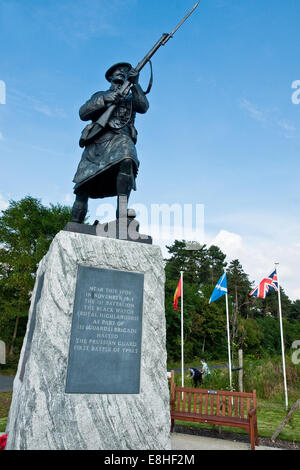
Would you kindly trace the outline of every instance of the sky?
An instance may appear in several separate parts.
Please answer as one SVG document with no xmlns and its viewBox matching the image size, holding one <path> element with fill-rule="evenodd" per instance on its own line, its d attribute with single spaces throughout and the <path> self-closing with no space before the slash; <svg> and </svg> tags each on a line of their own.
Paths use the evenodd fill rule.
<svg viewBox="0 0 300 470">
<path fill-rule="evenodd" d="M 138 132 L 137 152 L 141 163 L 137 180 L 137 191 L 131 196 L 130 207 L 145 207 L 150 215 L 153 206 L 161 204 L 204 208 L 203 234 L 194 224 L 185 238 L 218 245 L 227 255 L 227 261 L 238 258 L 254 285 L 272 272 L 275 262 L 279 262 L 279 276 L 282 287 L 292 300 L 300 298 L 300 272 L 299 165 L 300 135 L 299 0 L 200 0 L 199 6 L 174 37 L 153 56 L 154 82 L 149 98 L 150 108 L 146 115 L 137 115 L 136 125 Z M 83 150 L 77 145 L 84 124 L 77 113 L 80 107 L 94 92 L 109 88 L 103 74 L 114 62 L 129 61 L 134 67 L 164 32 L 170 32 L 194 4 L 195 0 L 0 0 L 0 149 L 1 167 L 0 190 L 0 210 L 7 208 L 10 200 L 18 200 L 28 195 L 41 199 L 43 204 L 73 204 L 73 178 Z M 116 204 L 115 198 L 104 200 L 91 200 L 89 206 L 89 219 L 91 223 L 103 213 L 103 204 Z M 180 236 L 174 221 L 174 229 L 168 241 L 156 234 L 154 241 L 167 254 L 165 246 Z M 149 77 L 149 68 L 145 67 L 140 76 L 140 82 L 145 90 Z M 144 228 L 142 215 L 141 232 L 152 230 L 155 224 L 149 215 L 149 225 Z"/>
</svg>

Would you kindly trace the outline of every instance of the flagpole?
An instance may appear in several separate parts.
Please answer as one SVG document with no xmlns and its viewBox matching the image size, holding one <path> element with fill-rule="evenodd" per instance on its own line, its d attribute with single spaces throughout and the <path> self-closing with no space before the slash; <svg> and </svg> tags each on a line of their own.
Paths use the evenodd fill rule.
<svg viewBox="0 0 300 470">
<path fill-rule="evenodd" d="M 183 271 L 180 272 L 181 276 L 181 353 L 182 379 L 182 387 L 184 387 L 184 343 L 183 324 Z"/>
<path fill-rule="evenodd" d="M 285 400 L 286 406 L 286 410 L 288 410 L 288 393 L 287 389 L 286 370 L 285 359 L 284 342 L 283 333 L 282 316 L 281 299 L 280 286 L 278 272 L 278 268 L 279 263 L 275 263 L 275 267 L 277 275 L 278 289 L 278 296 L 279 310 L 280 330 L 281 342 L 282 356 L 283 372 L 284 380 Z"/>
<path fill-rule="evenodd" d="M 228 299 L 228 295 L 227 291 L 225 295 L 226 303 L 226 311 L 227 327 L 227 331 L 228 349 L 229 369 L 229 375 L 230 385 L 230 389 L 232 389 L 232 374 L 231 357 L 230 338 L 229 319 Z"/>
<path fill-rule="evenodd" d="M 226 313 L 227 333 L 228 350 L 229 374 L 230 387 L 232 390 L 232 370 L 231 359 L 230 336 L 229 316 L 228 299 L 227 275 L 226 270 L 225 269 L 223 274 L 219 280 L 213 292 L 209 301 L 209 305 L 212 301 L 213 302 L 222 296 L 225 295 L 226 303 Z"/>
</svg>

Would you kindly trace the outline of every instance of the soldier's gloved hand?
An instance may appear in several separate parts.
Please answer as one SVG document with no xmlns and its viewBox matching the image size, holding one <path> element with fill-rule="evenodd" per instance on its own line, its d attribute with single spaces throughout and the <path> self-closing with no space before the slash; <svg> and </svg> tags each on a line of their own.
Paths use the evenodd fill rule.
<svg viewBox="0 0 300 470">
<path fill-rule="evenodd" d="M 107 104 L 117 104 L 120 100 L 122 96 L 120 95 L 119 91 L 115 90 L 116 91 L 111 91 L 105 94 L 104 97 L 104 102 Z"/>
<path fill-rule="evenodd" d="M 132 68 L 131 69 L 128 73 L 127 78 L 132 84 L 137 84 L 139 79 L 139 72 L 135 70 L 137 69 Z"/>
</svg>

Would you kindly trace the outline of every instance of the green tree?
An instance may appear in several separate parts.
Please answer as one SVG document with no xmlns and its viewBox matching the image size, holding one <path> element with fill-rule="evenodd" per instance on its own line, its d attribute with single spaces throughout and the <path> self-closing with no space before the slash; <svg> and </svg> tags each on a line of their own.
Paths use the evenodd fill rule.
<svg viewBox="0 0 300 470">
<path fill-rule="evenodd" d="M 279 312 L 278 293 L 275 291 L 270 291 L 263 300 L 255 297 L 254 302 L 256 306 L 263 316 L 271 316 L 275 318 L 279 318 Z M 281 301 L 282 312 L 282 316 L 288 318 L 290 317 L 290 313 L 292 310 L 292 303 L 288 296 L 285 293 L 282 287 L 280 287 Z"/>
<path fill-rule="evenodd" d="M 167 246 L 168 251 L 171 256 L 166 261 L 166 270 L 167 278 L 175 280 L 178 278 L 180 271 L 184 271 L 185 275 L 184 276 L 187 282 L 197 285 L 208 284 L 215 285 L 222 274 L 227 263 L 225 261 L 226 256 L 218 247 L 213 245 L 208 248 L 204 244 L 201 249 L 191 250 L 186 248 L 186 242 L 184 241 L 175 240 L 174 244 L 171 246 Z"/>
<path fill-rule="evenodd" d="M 290 319 L 297 320 L 300 322 L 300 300 L 295 300 L 297 301 L 292 302 L 291 307 L 290 305 L 289 315 L 288 315 Z"/>
<path fill-rule="evenodd" d="M 201 300 L 198 293 L 198 288 L 194 285 L 184 281 L 184 340 L 185 358 L 192 358 L 194 355 L 194 349 L 195 343 L 200 336 L 201 338 L 201 343 L 203 338 L 201 335 L 202 331 L 201 327 L 202 319 L 200 315 L 199 315 Z M 179 360 L 181 356 L 181 299 L 179 299 L 178 306 L 178 310 L 173 309 L 173 297 L 178 281 L 171 281 L 166 282 L 166 296 L 165 307 L 166 315 L 167 337 L 167 349 L 169 359 L 175 360 Z"/>
<path fill-rule="evenodd" d="M 256 321 L 259 327 L 262 337 L 260 344 L 259 351 L 262 356 L 272 356 L 280 354 L 281 352 L 280 327 L 278 319 L 272 317 L 272 315 L 266 315 L 268 316 L 257 318 Z"/>
<path fill-rule="evenodd" d="M 200 277 L 200 283 L 215 285 L 223 273 L 225 268 L 227 264 L 225 261 L 226 256 L 220 249 L 220 248 L 212 244 L 208 249 L 206 255 L 206 261 L 203 265 Z"/>
<path fill-rule="evenodd" d="M 251 318 L 240 318 L 239 324 L 237 329 L 236 342 L 237 349 L 243 349 L 246 353 L 250 353 L 252 354 L 259 351 L 262 342 L 264 337 L 259 325 L 255 319 Z"/>
<path fill-rule="evenodd" d="M 228 288 L 229 298 L 231 299 L 233 308 L 232 307 L 231 323 L 231 339 L 234 348 L 238 349 L 244 344 L 246 344 L 247 336 L 251 330 L 247 322 L 241 322 L 242 318 L 248 318 L 250 311 L 251 299 L 249 296 L 251 289 L 251 284 L 248 276 L 244 271 L 241 264 L 237 258 L 230 263 L 227 271 L 228 275 Z"/>
<path fill-rule="evenodd" d="M 166 275 L 168 280 L 179 280 L 180 271 L 184 272 L 184 281 L 191 284 L 199 285 L 199 279 L 201 276 L 202 265 L 206 262 L 207 254 L 206 245 L 203 245 L 200 250 L 191 250 L 187 248 L 185 240 L 180 241 L 176 239 L 172 246 L 167 246 L 168 251 L 171 256 L 166 260 Z"/>
<path fill-rule="evenodd" d="M 227 358 L 227 343 L 226 320 L 226 315 L 225 298 L 224 296 L 209 305 L 209 301 L 212 292 L 215 286 L 207 284 L 202 286 L 199 293 L 201 300 L 199 314 L 202 319 L 202 336 L 201 340 L 202 346 L 201 354 L 209 357 L 213 359 Z"/>
<path fill-rule="evenodd" d="M 170 257 L 165 262 L 166 281 L 165 300 L 167 331 L 167 348 L 169 360 L 180 360 L 181 348 L 180 299 L 178 312 L 173 309 L 173 298 L 180 276 L 180 271 L 184 271 L 184 340 L 185 360 L 192 360 L 203 355 L 210 359 L 227 359 L 227 342 L 225 301 L 223 297 L 209 305 L 209 299 L 214 288 L 226 265 L 226 255 L 216 246 L 208 247 L 204 244 L 200 250 L 187 250 L 185 241 L 176 240 L 168 249 Z M 239 260 L 235 259 L 228 266 L 229 309 L 232 351 L 234 354 L 238 348 L 243 348 L 245 353 L 261 357 L 281 354 L 281 349 L 278 313 L 278 292 L 271 292 L 263 299 L 248 296 L 253 287 L 248 275 L 243 269 Z M 284 334 L 286 347 L 290 348 L 294 340 L 299 339 L 299 324 L 300 300 L 292 302 L 281 288 Z"/>
<path fill-rule="evenodd" d="M 9 355 L 13 354 L 15 345 L 20 346 L 25 332 L 26 321 L 38 263 L 48 250 L 50 244 L 54 237 L 71 219 L 71 208 L 59 205 L 42 206 L 41 201 L 30 196 L 27 196 L 19 201 L 10 201 L 9 206 L 2 214 L 0 220 L 0 333 L 4 340 L 10 344 Z M 22 332 L 18 335 L 20 319 L 22 323 Z M 18 336 L 20 340 L 18 345 Z"/>
<path fill-rule="evenodd" d="M 166 295 L 165 299 L 167 330 L 167 349 L 169 359 L 176 360 L 180 359 L 181 349 L 181 338 L 180 311 L 175 311 L 173 307 L 173 297 L 180 275 L 180 271 L 184 271 L 184 335 L 185 357 L 190 358 L 201 355 L 204 351 L 216 356 L 223 348 L 223 343 L 226 339 L 224 308 L 220 308 L 220 305 L 209 305 L 209 300 L 213 287 L 210 283 L 216 283 L 223 271 L 225 264 L 225 256 L 218 247 L 213 246 L 209 248 L 203 245 L 200 250 L 187 250 L 185 241 L 176 240 L 172 246 L 167 247 L 171 256 L 166 261 L 165 269 L 166 273 Z"/>
<path fill-rule="evenodd" d="M 249 281 L 249 277 L 244 271 L 241 264 L 237 258 L 229 263 L 228 270 L 228 291 L 231 296 L 233 300 L 234 310 L 242 316 L 246 318 L 249 316 L 249 307 L 251 304 L 251 298 L 248 296 L 252 288 L 251 282 Z"/>
</svg>

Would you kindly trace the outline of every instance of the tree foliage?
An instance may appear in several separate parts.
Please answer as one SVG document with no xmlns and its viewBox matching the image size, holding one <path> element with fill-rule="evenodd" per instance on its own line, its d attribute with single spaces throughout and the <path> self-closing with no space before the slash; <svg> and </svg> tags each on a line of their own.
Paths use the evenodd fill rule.
<svg viewBox="0 0 300 470">
<path fill-rule="evenodd" d="M 9 351 L 13 354 L 13 346 L 20 346 L 26 323 L 30 301 L 30 296 L 33 289 L 38 263 L 48 250 L 50 244 L 57 232 L 61 230 L 71 218 L 71 208 L 59 205 L 52 205 L 45 207 L 40 200 L 28 196 L 19 201 L 10 201 L 9 206 L 2 214 L 0 218 L 0 337 L 10 345 Z M 21 330 L 18 335 L 18 328 L 21 319 Z"/>
<path fill-rule="evenodd" d="M 165 260 L 166 284 L 165 298 L 167 329 L 167 343 L 168 359 L 175 361 L 180 360 L 181 354 L 181 336 L 180 311 L 173 310 L 173 296 L 182 270 L 184 281 L 184 348 L 186 360 L 192 360 L 201 356 L 227 361 L 227 345 L 225 301 L 223 297 L 209 305 L 209 300 L 212 292 L 225 267 L 228 275 L 228 288 L 231 341 L 233 352 L 240 348 L 247 354 L 259 356 L 280 354 L 281 348 L 278 315 L 278 297 L 276 292 L 268 294 L 265 299 L 249 297 L 249 293 L 253 289 L 253 285 L 238 259 L 232 260 L 227 267 L 226 256 L 217 246 L 208 247 L 204 244 L 200 250 L 187 250 L 185 241 L 176 240 L 172 246 L 167 247 L 170 257 Z M 300 337 L 300 300 L 292 302 L 281 288 L 282 306 L 284 317 L 284 327 L 286 348 L 290 346 L 294 340 Z"/>
</svg>

